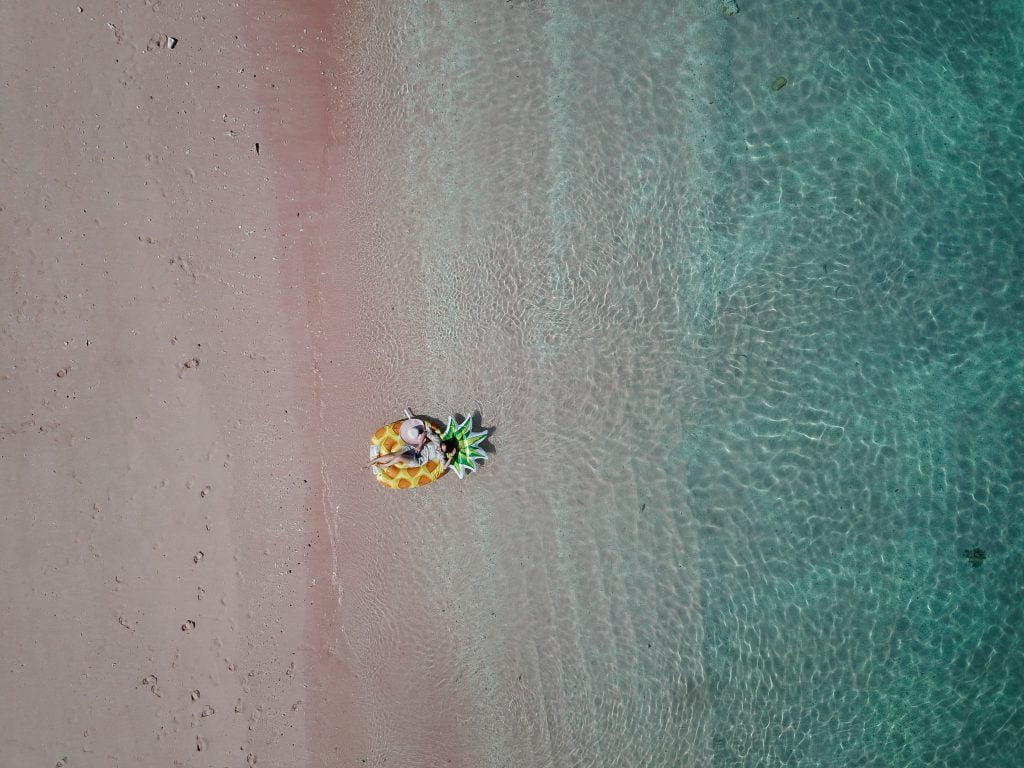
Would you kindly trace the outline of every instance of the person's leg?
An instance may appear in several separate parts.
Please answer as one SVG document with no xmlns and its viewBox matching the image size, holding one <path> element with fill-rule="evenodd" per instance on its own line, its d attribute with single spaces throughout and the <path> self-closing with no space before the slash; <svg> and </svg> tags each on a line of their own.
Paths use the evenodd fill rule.
<svg viewBox="0 0 1024 768">
<path fill-rule="evenodd" d="M 375 464 L 383 466 L 389 466 L 400 458 L 400 453 L 392 453 L 388 454 L 381 454 L 374 458 L 363 467 L 369 467 Z"/>
<path fill-rule="evenodd" d="M 387 454 L 380 455 L 369 462 L 365 467 L 369 467 L 375 464 L 384 467 L 391 466 L 401 461 L 407 461 L 409 458 L 407 448 L 402 450 Z"/>
</svg>

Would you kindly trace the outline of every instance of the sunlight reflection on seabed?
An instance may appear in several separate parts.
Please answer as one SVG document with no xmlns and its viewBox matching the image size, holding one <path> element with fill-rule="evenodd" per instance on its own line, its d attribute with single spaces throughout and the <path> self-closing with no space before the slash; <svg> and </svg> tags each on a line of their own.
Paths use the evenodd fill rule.
<svg viewBox="0 0 1024 768">
<path fill-rule="evenodd" d="M 1007 117 L 1018 103 L 1019 27 L 991 24 L 985 5 L 927 7 L 903 3 L 869 9 L 851 1 L 808 10 L 795 4 L 665 3 L 513 2 L 499 9 L 454 3 L 380 6 L 368 49 L 375 88 L 400 102 L 368 113 L 368 135 L 405 136 L 397 158 L 371 146 L 400 179 L 403 193 L 378 241 L 383 270 L 405 269 L 402 285 L 422 297 L 427 318 L 409 325 L 425 342 L 414 351 L 379 317 L 386 369 L 421 364 L 433 407 L 475 410 L 497 431 L 487 468 L 444 495 L 424 496 L 409 551 L 453 635 L 432 640 L 453 651 L 450 692 L 468 701 L 467 742 L 488 766 L 956 764 L 969 759 L 1009 759 L 1008 723 L 1021 718 L 1021 663 L 1009 654 L 1019 643 L 1008 601 L 1022 586 L 1000 555 L 971 570 L 959 553 L 984 541 L 992 553 L 1021 539 L 1010 512 L 1020 500 L 1020 414 L 1022 305 L 1004 287 L 1019 281 L 1021 236 L 1012 225 L 1022 141 Z M 383 740 L 409 735 L 396 713 Z"/>
</svg>

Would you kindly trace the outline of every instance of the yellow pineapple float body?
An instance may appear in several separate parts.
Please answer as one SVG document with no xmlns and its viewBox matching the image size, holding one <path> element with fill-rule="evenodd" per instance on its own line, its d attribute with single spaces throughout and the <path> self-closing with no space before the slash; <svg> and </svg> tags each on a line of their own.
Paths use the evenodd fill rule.
<svg viewBox="0 0 1024 768">
<path fill-rule="evenodd" d="M 478 445 L 488 435 L 487 431 L 472 432 L 471 416 L 460 423 L 449 417 L 446 427 L 442 429 L 430 420 L 420 417 L 425 427 L 433 432 L 445 445 L 454 447 L 456 453 L 446 470 L 442 460 L 433 458 L 418 466 L 400 462 L 384 467 L 373 465 L 372 470 L 378 482 L 387 487 L 397 489 L 416 488 L 430 483 L 447 473 L 448 468 L 453 470 L 461 480 L 467 473 L 477 469 L 476 461 L 486 459 L 486 453 Z M 404 419 L 380 427 L 371 438 L 370 457 L 374 458 L 399 451 L 408 444 L 399 435 Z M 411 413 L 407 410 L 407 417 L 412 418 Z"/>
</svg>

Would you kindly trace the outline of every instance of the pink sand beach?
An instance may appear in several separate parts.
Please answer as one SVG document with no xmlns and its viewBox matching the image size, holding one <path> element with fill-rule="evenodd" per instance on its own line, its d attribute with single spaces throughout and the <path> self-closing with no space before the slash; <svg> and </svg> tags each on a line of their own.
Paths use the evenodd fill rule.
<svg viewBox="0 0 1024 768">
<path fill-rule="evenodd" d="M 355 76 L 345 52 L 358 44 L 367 15 L 357 2 L 212 2 L 189 8 L 157 0 L 131 4 L 84 2 L 12 4 L 0 32 L 0 226 L 3 254 L 0 414 L 0 736 L 3 765 L 122 766 L 153 765 L 475 765 L 464 707 L 435 613 L 418 604 L 414 577 L 392 554 L 401 517 L 380 512 L 384 492 L 362 470 L 369 434 L 402 403 L 380 378 L 372 331 L 361 322 L 380 285 L 363 253 L 379 213 L 373 209 L 374 169 L 358 152 L 354 114 L 343 97 Z"/>
</svg>

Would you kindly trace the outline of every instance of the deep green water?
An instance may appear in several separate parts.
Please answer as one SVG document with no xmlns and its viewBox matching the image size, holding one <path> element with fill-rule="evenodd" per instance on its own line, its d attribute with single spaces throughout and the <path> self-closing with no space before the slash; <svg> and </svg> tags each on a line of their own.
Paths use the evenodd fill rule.
<svg viewBox="0 0 1024 768">
<path fill-rule="evenodd" d="M 922 766 L 1015 765 L 1024 731 L 1023 513 L 1024 509 L 1024 5 L 1017 2 L 741 2 L 739 15 L 725 17 L 719 2 L 494 2 L 377 6 L 367 49 L 364 146 L 406 189 L 406 200 L 385 202 L 408 217 L 381 224 L 377 258 L 387 268 L 416 266 L 432 300 L 427 344 L 436 410 L 480 410 L 498 453 L 454 494 L 418 501 L 414 550 L 424 583 L 460 615 L 458 679 L 476 708 L 467 728 L 484 764 L 518 766 Z M 986 555 L 977 567 L 964 554 L 976 547 Z"/>
<path fill-rule="evenodd" d="M 717 262 L 722 294 L 700 340 L 723 357 L 703 378 L 699 425 L 686 449 L 688 501 L 700 532 L 706 635 L 704 657 L 711 691 L 714 762 L 719 765 L 956 765 L 1015 762 L 1024 726 L 1022 511 L 1024 451 L 1024 303 L 1022 299 L 1024 182 L 1024 6 L 1007 3 L 772 3 L 755 31 L 733 26 L 724 49 L 731 77 L 720 80 L 722 170 L 715 175 L 716 209 L 730 212 L 712 224 L 706 257 Z M 978 546 L 988 557 L 973 568 L 962 553 Z M 763 88 L 777 73 L 791 81 L 777 94 Z"/>
</svg>

